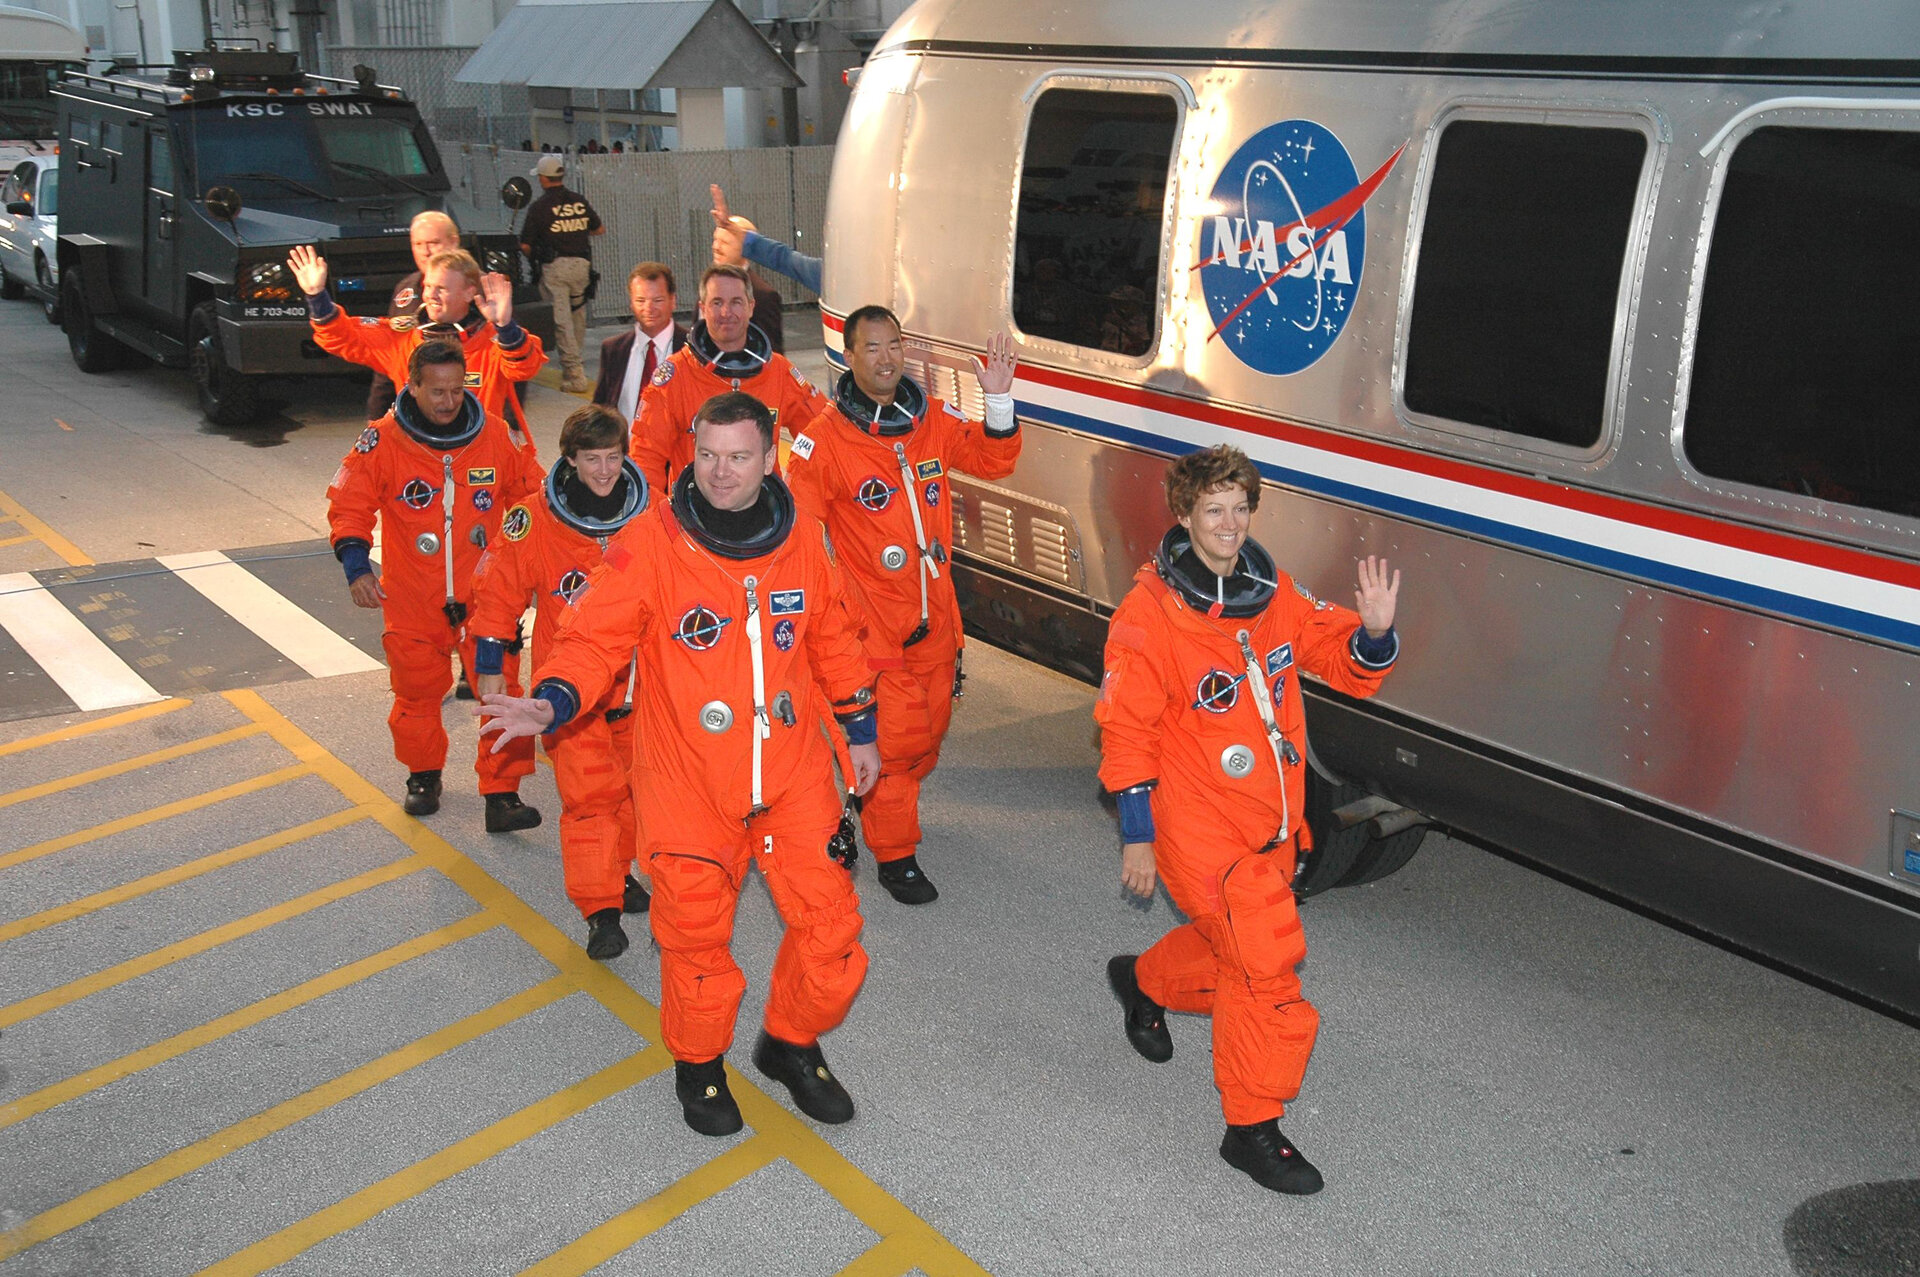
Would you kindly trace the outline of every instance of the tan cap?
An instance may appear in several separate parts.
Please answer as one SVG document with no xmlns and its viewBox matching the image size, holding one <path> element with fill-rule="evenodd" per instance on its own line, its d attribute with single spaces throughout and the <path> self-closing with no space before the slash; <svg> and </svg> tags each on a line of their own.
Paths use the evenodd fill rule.
<svg viewBox="0 0 1920 1277">
<path fill-rule="evenodd" d="M 533 175 L 542 178 L 557 178 L 564 176 L 565 164 L 562 156 L 554 154 L 548 154 L 542 156 L 533 170 Z"/>
</svg>

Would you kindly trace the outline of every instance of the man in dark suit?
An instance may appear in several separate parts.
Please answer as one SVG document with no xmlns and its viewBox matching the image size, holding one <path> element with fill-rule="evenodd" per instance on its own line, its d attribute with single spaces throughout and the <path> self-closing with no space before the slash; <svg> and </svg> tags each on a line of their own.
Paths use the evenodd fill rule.
<svg viewBox="0 0 1920 1277">
<path fill-rule="evenodd" d="M 637 412 L 642 391 L 657 369 L 685 344 L 687 331 L 675 323 L 676 285 L 672 269 L 659 262 L 645 261 L 633 268 L 629 278 L 629 297 L 635 326 L 603 342 L 598 377 L 591 401 L 615 409 L 630 425 Z"/>
</svg>

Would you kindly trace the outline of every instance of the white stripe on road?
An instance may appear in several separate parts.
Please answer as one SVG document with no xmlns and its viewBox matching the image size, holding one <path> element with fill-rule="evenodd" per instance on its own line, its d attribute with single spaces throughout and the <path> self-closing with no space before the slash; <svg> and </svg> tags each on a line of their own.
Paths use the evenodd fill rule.
<svg viewBox="0 0 1920 1277">
<path fill-rule="evenodd" d="M 159 701 L 165 699 L 29 573 L 0 574 L 0 625 L 82 711 L 91 711 Z"/>
<path fill-rule="evenodd" d="M 382 669 L 381 664 L 218 550 L 158 557 L 157 561 L 269 645 L 316 678 Z"/>
</svg>

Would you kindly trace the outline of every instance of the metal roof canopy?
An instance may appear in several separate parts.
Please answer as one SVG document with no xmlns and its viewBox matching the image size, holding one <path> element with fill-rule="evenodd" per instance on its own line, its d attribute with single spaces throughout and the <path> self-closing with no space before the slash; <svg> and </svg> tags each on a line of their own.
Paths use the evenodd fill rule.
<svg viewBox="0 0 1920 1277">
<path fill-rule="evenodd" d="M 804 83 L 730 0 L 521 0 L 453 78 L 460 82 L 592 90 L 713 89 L 736 87 L 798 88 Z"/>
</svg>

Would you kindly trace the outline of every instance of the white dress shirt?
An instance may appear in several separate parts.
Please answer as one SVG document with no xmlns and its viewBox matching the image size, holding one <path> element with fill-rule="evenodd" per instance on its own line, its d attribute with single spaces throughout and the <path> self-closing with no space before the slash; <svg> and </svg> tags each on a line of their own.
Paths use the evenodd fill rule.
<svg viewBox="0 0 1920 1277">
<path fill-rule="evenodd" d="M 667 362 L 671 355 L 674 327 L 670 322 L 657 335 L 650 337 L 635 322 L 635 341 L 616 400 L 616 409 L 630 422 L 635 418 L 643 389 L 642 378 L 646 363 L 646 346 L 650 341 L 656 350 L 655 365 L 656 370 Z"/>
</svg>

